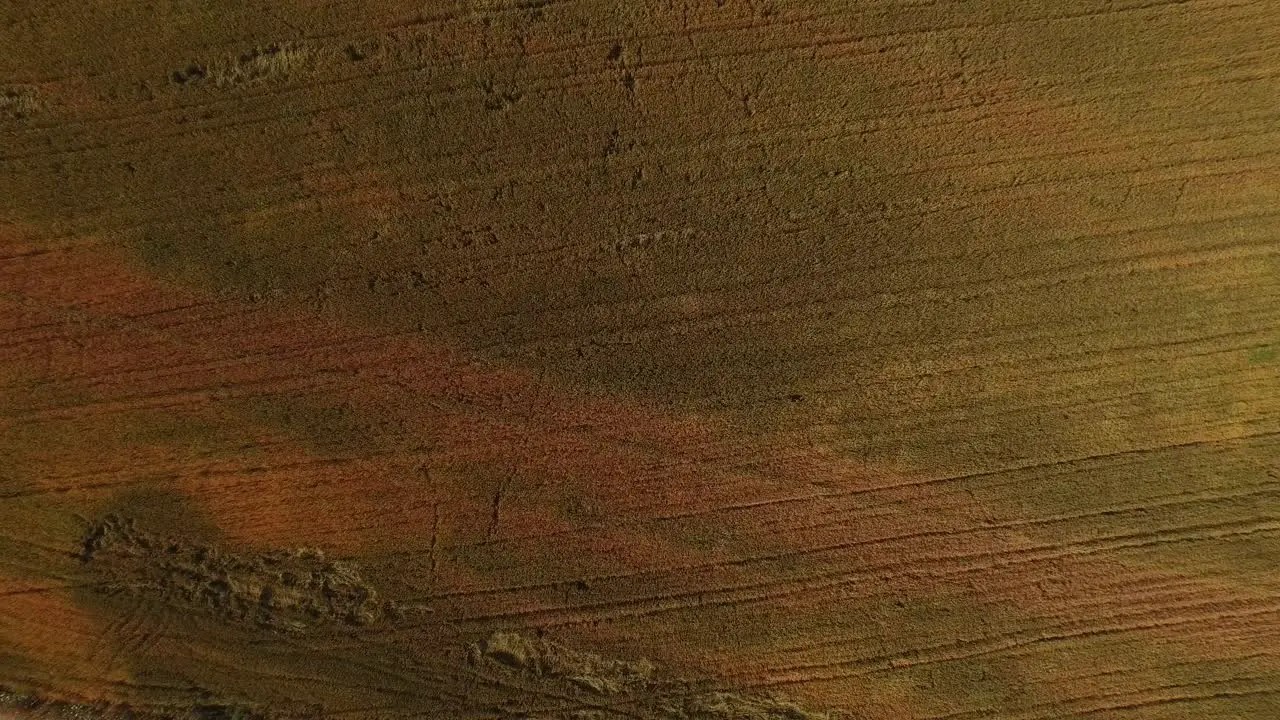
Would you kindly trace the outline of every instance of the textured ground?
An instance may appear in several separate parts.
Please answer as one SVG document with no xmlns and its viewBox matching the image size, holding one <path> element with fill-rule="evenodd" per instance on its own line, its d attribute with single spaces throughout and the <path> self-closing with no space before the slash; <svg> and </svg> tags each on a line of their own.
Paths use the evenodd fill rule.
<svg viewBox="0 0 1280 720">
<path fill-rule="evenodd" d="M 0 688 L 0 715 L 270 717 L 768 720 L 1280 718 L 1280 7 L 1272 0 L 459 0 L 123 1 L 9 0 L 0 5 Z"/>
</svg>

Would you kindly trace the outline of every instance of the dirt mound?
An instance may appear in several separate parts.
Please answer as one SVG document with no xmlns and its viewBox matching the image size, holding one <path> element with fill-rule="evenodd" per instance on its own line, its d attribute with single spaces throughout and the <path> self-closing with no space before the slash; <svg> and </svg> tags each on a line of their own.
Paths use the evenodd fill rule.
<svg viewBox="0 0 1280 720">
<path fill-rule="evenodd" d="M 226 552 L 213 547 L 191 544 L 179 539 L 154 535 L 140 529 L 133 520 L 112 515 L 97 523 L 84 538 L 79 558 L 104 579 L 99 586 L 105 592 L 152 595 L 168 603 L 205 609 L 231 621 L 251 623 L 280 630 L 303 631 L 326 624 L 371 625 L 402 613 L 395 603 L 381 601 L 373 587 L 363 580 L 355 566 L 327 559 L 322 551 L 308 548 L 247 555 Z"/>
</svg>

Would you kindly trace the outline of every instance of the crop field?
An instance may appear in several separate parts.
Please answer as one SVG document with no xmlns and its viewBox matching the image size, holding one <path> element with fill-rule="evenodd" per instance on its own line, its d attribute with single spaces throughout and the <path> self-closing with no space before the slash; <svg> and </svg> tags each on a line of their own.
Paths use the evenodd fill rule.
<svg viewBox="0 0 1280 720">
<path fill-rule="evenodd" d="M 1272 0 L 158 0 L 6 0 L 0 4 L 0 718 L 639 720 L 1275 720 L 1280 717 L 1280 2 Z"/>
</svg>

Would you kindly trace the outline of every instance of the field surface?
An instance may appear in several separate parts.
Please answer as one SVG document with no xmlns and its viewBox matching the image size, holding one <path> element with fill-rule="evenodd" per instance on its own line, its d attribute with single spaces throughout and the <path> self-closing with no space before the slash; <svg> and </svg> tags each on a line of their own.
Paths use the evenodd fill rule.
<svg viewBox="0 0 1280 720">
<path fill-rule="evenodd" d="M 1273 0 L 154 0 L 6 0 L 0 4 L 0 716 L 526 720 L 1274 720 L 1280 717 L 1280 4 Z"/>
</svg>

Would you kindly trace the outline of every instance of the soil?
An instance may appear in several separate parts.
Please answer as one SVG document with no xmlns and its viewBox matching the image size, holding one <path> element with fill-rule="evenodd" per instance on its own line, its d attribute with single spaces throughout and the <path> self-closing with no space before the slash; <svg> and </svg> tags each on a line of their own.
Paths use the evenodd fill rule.
<svg viewBox="0 0 1280 720">
<path fill-rule="evenodd" d="M 588 2 L 573 0 L 150 3 L 12 0 L 0 6 L 0 716 L 183 718 L 536 718 L 540 720 L 1148 719 L 1280 717 L 1280 102 L 1280 20 L 1267 0 L 962 0 Z"/>
</svg>

